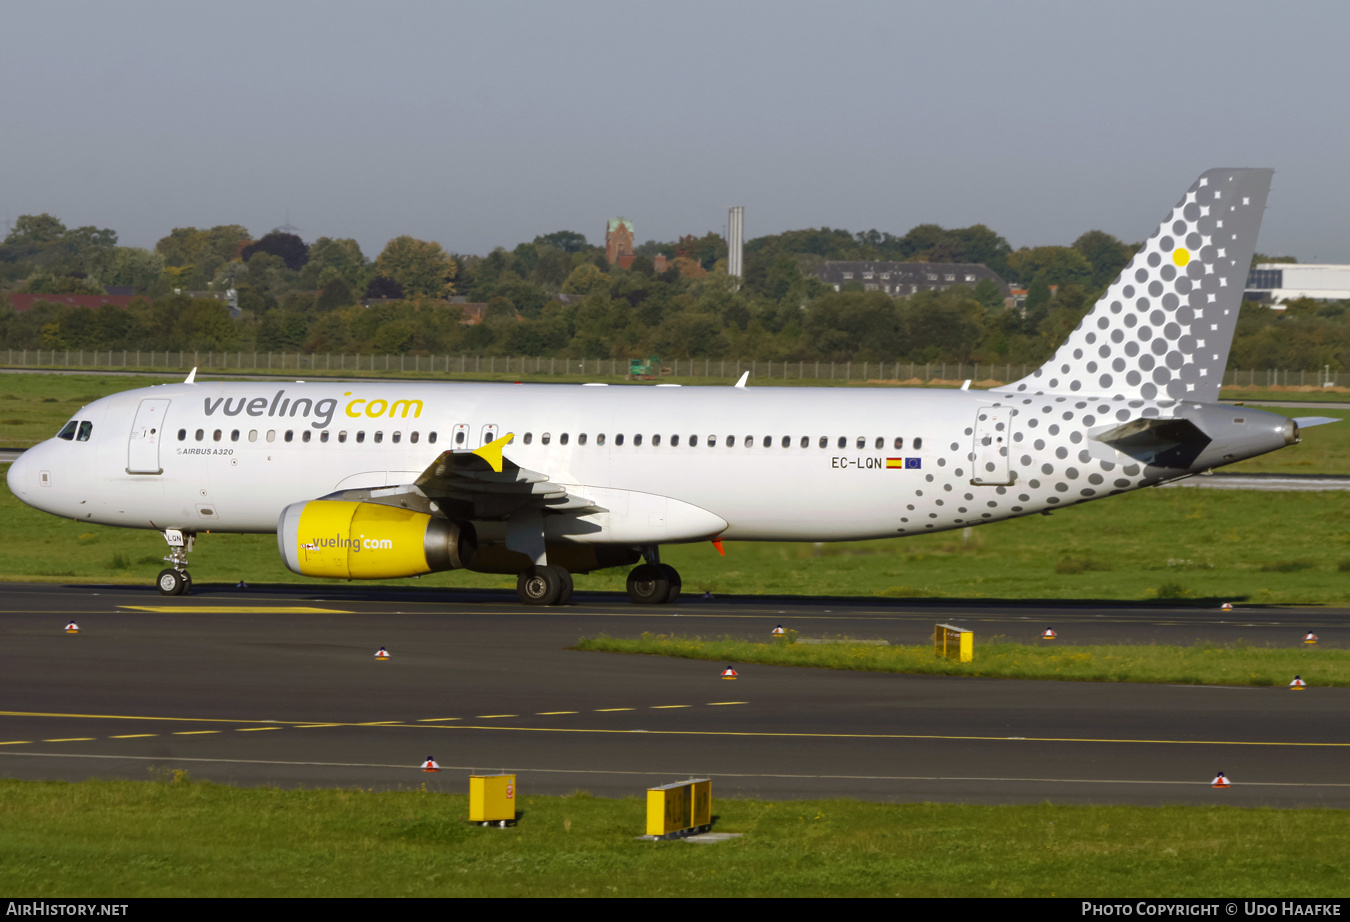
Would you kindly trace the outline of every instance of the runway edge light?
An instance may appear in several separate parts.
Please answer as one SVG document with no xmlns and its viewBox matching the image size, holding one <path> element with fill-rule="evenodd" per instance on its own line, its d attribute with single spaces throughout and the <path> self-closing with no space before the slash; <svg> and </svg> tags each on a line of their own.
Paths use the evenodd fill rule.
<svg viewBox="0 0 1350 922">
<path fill-rule="evenodd" d="M 440 772 L 440 767 L 431 756 L 428 756 L 426 760 L 422 764 L 420 769 L 424 772 Z"/>
<path fill-rule="evenodd" d="M 1233 611 L 1234 608 L 1231 602 L 1226 602 L 1221 605 L 1221 610 L 1226 611 Z"/>
<path fill-rule="evenodd" d="M 1302 690 L 1306 688 L 1306 682 L 1297 674 L 1288 686 L 1294 690 Z"/>
<path fill-rule="evenodd" d="M 73 620 L 67 624 L 64 630 L 68 634 L 78 634 L 80 630 L 77 624 Z"/>
<path fill-rule="evenodd" d="M 735 680 L 738 676 L 735 670 L 728 666 L 721 674 L 721 678 L 725 680 Z"/>
<path fill-rule="evenodd" d="M 1040 637 L 1044 639 L 1054 640 L 1057 636 L 1056 632 L 1051 627 L 1047 627 Z"/>
<path fill-rule="evenodd" d="M 1308 631 L 1303 639 L 1303 643 L 1308 644 L 1317 644 L 1318 640 L 1317 635 L 1311 631 Z"/>
<path fill-rule="evenodd" d="M 1225 789 L 1231 786 L 1231 782 L 1227 779 L 1222 771 L 1220 771 L 1212 782 L 1212 787 L 1217 789 L 1221 788 Z"/>
<path fill-rule="evenodd" d="M 377 660 L 382 661 L 386 661 L 390 659 L 390 655 L 387 651 L 385 647 L 382 646 L 374 655 Z"/>
</svg>

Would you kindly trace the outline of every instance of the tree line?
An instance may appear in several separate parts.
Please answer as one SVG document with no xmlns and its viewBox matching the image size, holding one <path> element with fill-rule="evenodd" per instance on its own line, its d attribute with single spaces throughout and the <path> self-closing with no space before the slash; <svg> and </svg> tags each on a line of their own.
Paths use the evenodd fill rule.
<svg viewBox="0 0 1350 922">
<path fill-rule="evenodd" d="M 68 229 L 57 217 L 22 215 L 0 245 L 0 290 L 52 295 L 98 293 L 115 286 L 141 296 L 127 309 L 107 306 L 92 310 L 39 301 L 30 311 L 14 312 L 0 293 L 0 347 L 16 349 L 287 351 L 338 354 L 464 354 L 591 358 L 604 357 L 723 358 L 764 361 L 882 361 L 1033 364 L 1046 360 L 1138 248 L 1101 231 L 1088 231 L 1070 245 L 1012 249 L 1004 238 L 983 225 L 953 229 L 925 223 L 903 235 L 825 228 L 791 231 L 747 241 L 743 281 L 726 275 L 726 242 L 715 233 L 640 244 L 628 269 L 609 264 L 604 251 L 575 231 L 558 231 L 482 257 L 447 252 L 437 243 L 400 235 L 371 260 L 353 239 L 321 237 L 310 245 L 294 234 L 275 230 L 255 240 L 241 225 L 174 229 L 150 250 L 118 246 L 116 231 L 91 227 Z M 1307 302 L 1280 313 L 1245 305 L 1231 362 L 1242 367 L 1350 367 L 1350 305 Z M 854 283 L 837 292 L 811 274 L 826 259 L 982 263 L 1029 290 L 1023 308 L 1008 309 L 996 285 L 958 286 L 897 299 Z M 486 306 L 480 322 L 466 325 L 464 309 L 447 300 L 456 296 Z M 239 316 L 218 299 L 192 293 L 235 291 Z"/>
</svg>

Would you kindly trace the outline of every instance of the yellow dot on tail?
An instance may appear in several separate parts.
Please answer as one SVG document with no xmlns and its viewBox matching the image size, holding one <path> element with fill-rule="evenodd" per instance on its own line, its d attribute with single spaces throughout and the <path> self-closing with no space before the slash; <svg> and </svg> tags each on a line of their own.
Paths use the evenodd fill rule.
<svg viewBox="0 0 1350 922">
<path fill-rule="evenodd" d="M 1185 248 L 1179 248 L 1174 251 L 1173 260 L 1177 266 L 1186 266 L 1190 260 L 1190 254 Z"/>
</svg>

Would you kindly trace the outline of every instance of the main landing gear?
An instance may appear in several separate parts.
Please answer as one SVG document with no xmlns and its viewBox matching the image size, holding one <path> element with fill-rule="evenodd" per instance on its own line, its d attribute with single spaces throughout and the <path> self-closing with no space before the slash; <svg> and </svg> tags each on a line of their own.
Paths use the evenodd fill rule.
<svg viewBox="0 0 1350 922">
<path fill-rule="evenodd" d="M 626 588 L 630 599 L 636 604 L 651 605 L 672 603 L 680 596 L 682 585 L 681 577 L 675 568 L 659 562 L 655 547 L 642 550 L 646 561 L 633 569 L 628 575 Z M 523 604 L 538 606 L 565 605 L 573 593 L 573 580 L 569 571 L 558 565 L 539 564 L 528 568 L 518 575 L 517 588 L 518 597 Z"/>
<path fill-rule="evenodd" d="M 573 580 L 571 574 L 561 566 L 553 565 L 538 565 L 521 572 L 518 577 L 517 592 L 522 603 L 530 605 L 562 605 L 567 603 L 573 592 Z"/>
<path fill-rule="evenodd" d="M 646 562 L 635 567 L 628 575 L 626 587 L 630 600 L 637 604 L 665 604 L 674 602 L 679 596 L 682 588 L 681 578 L 677 570 L 671 566 L 657 562 Z"/>
<path fill-rule="evenodd" d="M 187 569 L 187 555 L 193 548 L 195 541 L 195 533 L 174 529 L 165 529 L 162 533 L 170 548 L 170 555 L 162 558 L 172 566 L 163 570 L 157 576 L 156 583 L 162 595 L 183 595 L 191 592 L 192 581 Z"/>
</svg>

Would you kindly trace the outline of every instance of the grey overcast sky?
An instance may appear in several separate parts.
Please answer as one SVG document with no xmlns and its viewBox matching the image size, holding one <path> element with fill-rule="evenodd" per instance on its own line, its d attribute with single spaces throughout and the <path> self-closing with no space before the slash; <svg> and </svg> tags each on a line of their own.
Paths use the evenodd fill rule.
<svg viewBox="0 0 1350 922">
<path fill-rule="evenodd" d="M 747 238 L 815 225 L 903 233 L 917 223 L 987 224 L 1017 246 L 1067 243 L 1092 227 L 1141 241 L 1202 170 L 1216 166 L 1270 166 L 1277 174 L 1257 249 L 1310 261 L 1350 262 L 1350 53 L 1350 3 L 1250 2 L 800 2 L 397 2 L 10 2 L 0 20 L 0 221 L 47 211 L 71 225 L 112 227 L 128 245 L 149 246 L 174 227 L 240 223 L 259 235 L 289 219 L 305 237 L 355 237 L 371 258 L 400 233 L 436 241 L 455 252 L 480 254 L 565 228 L 601 242 L 606 218 L 632 218 L 638 241 L 723 230 L 728 205 L 745 205 Z"/>
</svg>

